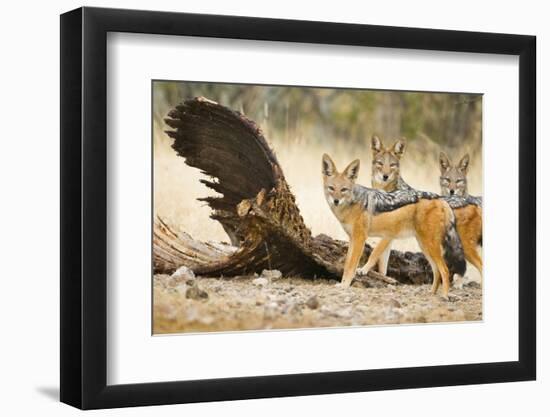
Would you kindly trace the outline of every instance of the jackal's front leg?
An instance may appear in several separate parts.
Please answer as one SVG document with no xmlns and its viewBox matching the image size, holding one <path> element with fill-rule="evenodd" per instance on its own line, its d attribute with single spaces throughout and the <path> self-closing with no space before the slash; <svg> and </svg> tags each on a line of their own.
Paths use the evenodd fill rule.
<svg viewBox="0 0 550 417">
<path fill-rule="evenodd" d="M 363 267 L 357 270 L 357 273 L 361 275 L 366 275 L 372 268 L 376 264 L 380 257 L 385 251 L 389 247 L 387 246 L 391 243 L 391 239 L 383 238 L 377 245 L 373 250 L 369 257 L 367 262 Z"/>
<path fill-rule="evenodd" d="M 383 275 L 387 275 L 387 271 L 389 259 L 391 251 L 391 242 L 389 242 L 389 243 L 384 251 L 381 255 L 377 262 L 378 266 L 378 272 L 382 274 Z"/>
<path fill-rule="evenodd" d="M 344 266 L 344 271 L 341 283 L 341 286 L 348 287 L 350 286 L 355 275 L 357 267 L 364 249 L 364 245 L 367 238 L 366 232 L 364 227 L 361 223 L 354 227 L 350 236 L 350 240 L 347 254 Z"/>
</svg>

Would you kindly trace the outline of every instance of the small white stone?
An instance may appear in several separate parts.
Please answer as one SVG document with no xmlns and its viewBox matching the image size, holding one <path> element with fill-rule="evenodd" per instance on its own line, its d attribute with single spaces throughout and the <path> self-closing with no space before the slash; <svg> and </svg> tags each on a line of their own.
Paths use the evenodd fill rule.
<svg viewBox="0 0 550 417">
<path fill-rule="evenodd" d="M 460 276 L 456 275 L 454 278 L 453 283 L 453 287 L 457 289 L 463 289 L 467 281 L 467 278 L 465 277 Z"/>
<path fill-rule="evenodd" d="M 263 270 L 260 276 L 269 280 L 276 280 L 282 278 L 282 273 L 278 270 Z"/>
<path fill-rule="evenodd" d="M 269 280 L 268 279 L 263 277 L 258 277 L 260 278 L 257 278 L 252 281 L 253 285 L 261 287 L 267 286 L 269 284 Z"/>
<path fill-rule="evenodd" d="M 181 266 L 171 275 L 171 279 L 172 279 L 176 281 L 181 281 L 194 280 L 195 276 L 192 270 L 185 266 Z"/>
</svg>

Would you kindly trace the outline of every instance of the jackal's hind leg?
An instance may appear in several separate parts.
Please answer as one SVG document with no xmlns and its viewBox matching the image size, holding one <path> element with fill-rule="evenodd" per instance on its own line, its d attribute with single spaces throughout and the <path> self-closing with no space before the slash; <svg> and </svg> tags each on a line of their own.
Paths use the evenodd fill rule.
<svg viewBox="0 0 550 417">
<path fill-rule="evenodd" d="M 443 256 L 443 249 L 441 245 L 431 245 L 424 242 L 420 245 L 425 255 L 428 260 L 433 271 L 433 275 L 432 294 L 436 294 L 441 282 L 442 285 L 442 297 L 448 300 L 448 295 L 450 283 L 449 276 L 449 271 Z"/>
<path fill-rule="evenodd" d="M 431 291 L 432 294 L 436 294 L 440 284 L 440 279 L 441 277 L 439 271 L 436 264 L 430 255 L 430 254 L 426 247 L 422 244 L 421 240 L 417 238 L 417 241 L 421 249 L 429 263 L 431 267 L 433 276 Z"/>
<path fill-rule="evenodd" d="M 431 292 L 434 296 L 437 292 L 440 284 L 441 278 L 439 273 L 436 268 L 436 272 L 434 272 L 433 277 L 433 281 L 431 289 Z"/>
<path fill-rule="evenodd" d="M 387 275 L 387 271 L 389 258 L 391 251 L 391 244 L 388 244 L 387 248 L 384 251 L 381 255 L 378 261 L 378 272 L 379 272 L 384 275 Z"/>
<path fill-rule="evenodd" d="M 473 265 L 479 272 L 482 277 L 482 259 L 478 251 L 477 245 L 473 245 L 469 242 L 464 244 L 463 243 L 465 257 L 467 261 Z"/>
<path fill-rule="evenodd" d="M 426 256 L 429 262 L 433 272 L 433 280 L 432 284 L 431 291 L 432 294 L 436 294 L 438 290 L 441 280 L 441 276 L 438 269 L 436 264 L 435 263 L 430 257 Z"/>
<path fill-rule="evenodd" d="M 442 286 L 442 297 L 447 300 L 450 298 L 448 296 L 450 284 L 449 273 L 448 268 L 443 258 L 444 257 L 437 257 L 435 260 L 441 280 Z"/>
</svg>

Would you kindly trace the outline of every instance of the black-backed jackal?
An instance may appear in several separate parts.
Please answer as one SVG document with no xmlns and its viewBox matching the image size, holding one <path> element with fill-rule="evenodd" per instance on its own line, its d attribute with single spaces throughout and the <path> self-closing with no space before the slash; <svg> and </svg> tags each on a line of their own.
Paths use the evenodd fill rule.
<svg viewBox="0 0 550 417">
<path fill-rule="evenodd" d="M 456 219 L 457 229 L 462 241 L 466 259 L 477 268 L 482 275 L 482 259 L 478 251 L 478 246 L 482 246 L 482 217 L 481 198 L 470 196 L 468 192 L 467 176 L 469 165 L 469 155 L 467 154 L 462 157 L 457 165 L 453 165 L 447 155 L 441 151 L 439 160 L 440 170 L 440 178 L 441 194 L 450 197 L 454 196 L 471 199 L 475 200 L 476 206 L 472 204 L 454 209 Z"/>
<path fill-rule="evenodd" d="M 447 203 L 440 199 L 424 199 L 419 197 L 419 193 L 414 191 L 398 191 L 394 193 L 387 193 L 355 184 L 360 166 L 359 159 L 352 162 L 340 173 L 331 158 L 324 153 L 322 160 L 322 172 L 325 197 L 332 211 L 350 238 L 341 285 L 350 286 L 356 273 L 365 274 L 373 267 L 390 242 L 395 238 L 414 236 L 432 267 L 433 273 L 432 293 L 436 293 L 441 281 L 443 297 L 447 298 L 450 284 L 448 262 L 457 273 L 464 274 L 465 264 L 462 246 L 455 228 L 453 211 Z M 382 237 L 381 241 L 373 250 L 366 264 L 358 270 L 357 269 L 368 236 Z"/>
<path fill-rule="evenodd" d="M 407 190 L 412 188 L 401 179 L 400 172 L 400 160 L 405 151 L 406 145 L 405 139 L 403 138 L 395 142 L 391 148 L 386 149 L 380 140 L 377 136 L 373 136 L 371 147 L 373 151 L 371 178 L 371 184 L 373 188 L 382 190 L 386 192 L 391 192 L 397 190 Z M 378 262 L 378 271 L 383 274 L 387 274 L 388 262 L 391 250 L 391 241 L 383 253 L 382 253 Z"/>
</svg>

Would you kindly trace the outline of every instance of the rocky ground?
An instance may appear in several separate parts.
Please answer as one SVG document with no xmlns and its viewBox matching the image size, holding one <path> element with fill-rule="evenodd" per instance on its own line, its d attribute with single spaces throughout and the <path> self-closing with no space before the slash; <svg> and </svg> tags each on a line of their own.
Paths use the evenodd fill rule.
<svg viewBox="0 0 550 417">
<path fill-rule="evenodd" d="M 429 285 L 416 286 L 410 285 L 367 287 L 362 283 L 356 283 L 350 288 L 339 288 L 336 281 L 281 277 L 279 271 L 264 271 L 261 276 L 248 276 L 229 278 L 218 278 L 194 277 L 192 272 L 183 267 L 172 275 L 154 275 L 154 334 L 189 332 L 273 329 L 352 326 L 482 320 L 482 292 L 479 284 L 471 281 L 452 289 L 450 300 L 446 301 L 439 296 L 431 295 Z"/>
</svg>

